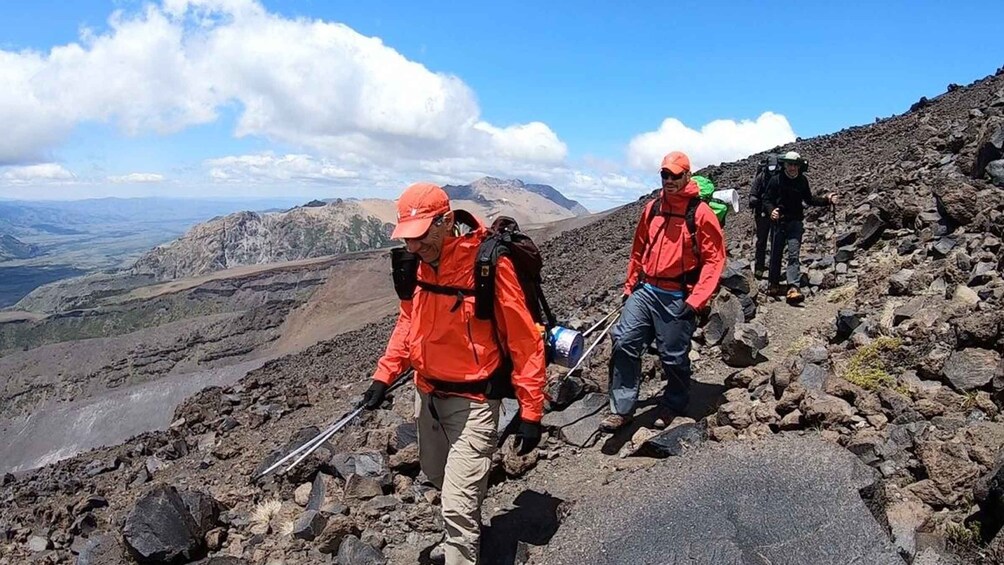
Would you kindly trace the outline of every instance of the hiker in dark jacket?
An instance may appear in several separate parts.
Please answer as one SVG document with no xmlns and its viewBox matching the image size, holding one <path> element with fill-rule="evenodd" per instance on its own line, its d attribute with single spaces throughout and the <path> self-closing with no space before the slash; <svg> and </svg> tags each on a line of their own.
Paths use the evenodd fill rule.
<svg viewBox="0 0 1004 565">
<path fill-rule="evenodd" d="M 804 205 L 825 206 L 837 203 L 837 197 L 834 193 L 821 198 L 812 195 L 807 178 L 803 174 L 806 163 L 797 152 L 790 151 L 778 160 L 783 163 L 784 169 L 782 174 L 774 176 L 767 185 L 764 198 L 764 209 L 770 211 L 770 219 L 774 222 L 770 264 L 768 295 L 779 296 L 784 292 L 780 284 L 780 275 L 782 255 L 787 247 L 787 259 L 786 280 L 788 287 L 786 298 L 790 304 L 800 303 L 804 298 L 799 289 L 800 271 L 800 250 L 804 229 Z"/>
<path fill-rule="evenodd" d="M 758 280 L 762 278 L 765 270 L 767 246 L 772 234 L 772 222 L 770 218 L 770 210 L 766 208 L 763 201 L 767 185 L 771 179 L 776 176 L 777 168 L 781 166 L 776 155 L 771 154 L 755 176 L 751 185 L 749 203 L 755 222 L 755 236 L 754 275 Z"/>
</svg>

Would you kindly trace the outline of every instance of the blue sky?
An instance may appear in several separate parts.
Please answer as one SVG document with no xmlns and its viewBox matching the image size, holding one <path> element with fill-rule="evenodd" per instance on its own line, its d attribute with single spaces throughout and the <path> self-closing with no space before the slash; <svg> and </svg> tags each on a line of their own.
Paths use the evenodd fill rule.
<svg viewBox="0 0 1004 565">
<path fill-rule="evenodd" d="M 738 158 L 793 139 L 827 133 L 904 111 L 921 96 L 937 96 L 951 82 L 964 84 L 992 73 L 1004 62 L 995 34 L 968 30 L 977 21 L 1001 21 L 1004 6 L 1001 2 L 899 2 L 796 5 L 790 2 L 618 3 L 580 2 L 435 3 L 314 1 L 170 0 L 148 4 L 124 0 L 61 2 L 43 0 L 0 3 L 0 76 L 14 76 L 10 92 L 0 94 L 0 127 L 16 133 L 0 144 L 0 198 L 76 198 L 96 196 L 393 196 L 409 181 L 468 182 L 484 174 L 548 183 L 595 210 L 632 200 L 656 183 L 651 172 L 663 152 L 686 149 L 698 166 Z"/>
</svg>

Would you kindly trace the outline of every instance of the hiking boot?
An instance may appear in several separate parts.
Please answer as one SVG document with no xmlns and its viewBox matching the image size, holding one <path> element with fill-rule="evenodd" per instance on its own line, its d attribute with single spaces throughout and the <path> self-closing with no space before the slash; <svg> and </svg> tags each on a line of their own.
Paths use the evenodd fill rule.
<svg viewBox="0 0 1004 565">
<path fill-rule="evenodd" d="M 789 304 L 798 304 L 804 301 L 804 295 L 800 292 L 798 288 L 793 286 L 788 290 L 786 295 L 786 299 Z"/>
<path fill-rule="evenodd" d="M 767 295 L 772 297 L 776 297 L 784 295 L 784 292 L 781 286 L 778 285 L 768 286 Z"/>
<path fill-rule="evenodd" d="M 678 415 L 676 411 L 664 406 L 658 406 L 655 410 L 655 414 L 656 418 L 653 422 L 653 427 L 660 430 L 666 429 L 669 425 Z"/>
<path fill-rule="evenodd" d="M 610 414 L 603 419 L 599 424 L 599 431 L 607 433 L 613 433 L 619 430 L 631 422 L 631 417 L 626 415 Z"/>
</svg>

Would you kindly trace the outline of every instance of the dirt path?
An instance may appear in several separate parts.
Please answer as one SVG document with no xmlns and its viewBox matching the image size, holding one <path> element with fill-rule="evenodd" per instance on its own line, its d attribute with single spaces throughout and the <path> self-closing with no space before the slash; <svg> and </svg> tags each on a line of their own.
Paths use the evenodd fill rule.
<svg viewBox="0 0 1004 565">
<path fill-rule="evenodd" d="M 800 350 L 807 345 L 814 330 L 832 327 L 837 313 L 851 298 L 856 289 L 856 285 L 848 285 L 822 292 L 818 295 L 807 299 L 802 305 L 792 307 L 783 300 L 762 297 L 756 321 L 768 328 L 769 346 L 763 351 L 768 360 L 762 367 L 769 371 L 789 354 Z"/>
<path fill-rule="evenodd" d="M 571 447 L 552 437 L 543 450 L 544 456 L 537 466 L 522 479 L 493 485 L 485 503 L 484 514 L 502 520 L 508 511 L 518 505 L 516 498 L 528 491 L 545 494 L 563 502 L 562 508 L 569 512 L 575 512 L 575 503 L 586 495 L 597 491 L 601 485 L 629 478 L 634 474 L 654 466 L 658 460 L 642 457 L 620 457 L 616 454 L 630 437 L 630 432 L 622 437 L 603 437 L 595 446 L 587 448 Z M 762 295 L 756 320 L 768 328 L 770 344 L 764 352 L 768 359 L 761 367 L 770 370 L 790 353 L 798 350 L 809 342 L 814 331 L 832 325 L 837 312 L 853 295 L 854 286 L 845 286 L 810 297 L 799 307 L 789 306 L 785 301 L 769 299 Z M 737 370 L 724 365 L 719 359 L 707 358 L 698 361 L 694 389 L 704 387 L 717 393 L 719 403 L 724 379 Z M 636 423 L 646 421 L 645 413 L 650 409 L 643 400 L 658 393 L 662 382 L 649 380 L 642 387 L 642 403 Z M 515 562 L 504 556 L 488 563 L 509 564 Z M 619 502 L 611 498 L 610 504 L 615 506 Z M 530 556 L 541 553 L 531 549 Z M 533 560 L 529 563 L 543 563 L 547 561 Z"/>
</svg>

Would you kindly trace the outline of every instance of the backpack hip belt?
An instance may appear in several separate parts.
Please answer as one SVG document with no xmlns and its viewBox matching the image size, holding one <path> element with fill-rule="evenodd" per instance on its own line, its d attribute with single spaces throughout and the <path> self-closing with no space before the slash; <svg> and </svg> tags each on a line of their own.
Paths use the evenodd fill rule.
<svg viewBox="0 0 1004 565">
<path fill-rule="evenodd" d="M 485 379 L 474 381 L 445 381 L 423 376 L 424 380 L 432 386 L 433 394 L 448 395 L 483 395 L 489 399 L 514 398 L 514 388 L 511 382 L 511 377 L 513 368 L 511 361 L 508 357 L 503 357 L 497 368 Z"/>
</svg>

